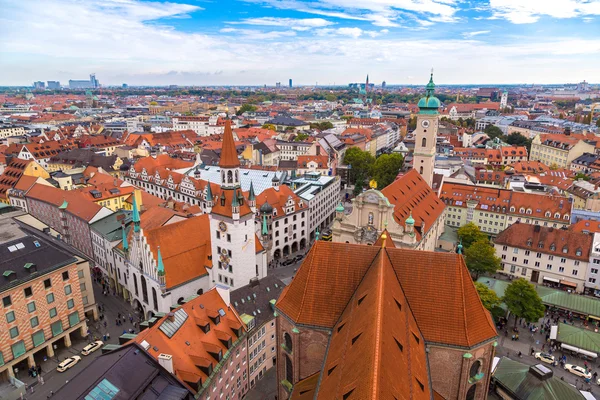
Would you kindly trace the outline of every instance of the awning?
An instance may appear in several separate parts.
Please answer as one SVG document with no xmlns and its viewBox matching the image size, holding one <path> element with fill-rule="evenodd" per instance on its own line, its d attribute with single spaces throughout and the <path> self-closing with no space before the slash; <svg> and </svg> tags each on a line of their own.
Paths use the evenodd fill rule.
<svg viewBox="0 0 600 400">
<path fill-rule="evenodd" d="M 567 286 L 570 286 L 576 288 L 577 286 L 577 284 L 569 281 L 564 280 L 560 280 L 560 284 Z"/>
<path fill-rule="evenodd" d="M 556 325 L 552 326 L 551 325 L 551 330 L 549 338 L 552 340 L 556 340 L 558 331 L 558 326 Z"/>
<path fill-rule="evenodd" d="M 545 280 L 556 283 L 560 283 L 561 282 L 557 279 L 548 277 L 543 277 L 543 280 Z"/>
<path fill-rule="evenodd" d="M 561 348 L 568 350 L 573 351 L 577 353 L 585 355 L 589 357 L 596 358 L 599 356 L 595 353 L 581 349 L 578 348 L 564 343 L 561 343 Z"/>
<path fill-rule="evenodd" d="M 498 357 L 494 357 L 493 360 L 492 368 L 491 372 L 492 374 L 494 373 L 497 366 L 500 360 L 500 358 Z"/>
<path fill-rule="evenodd" d="M 591 315 L 587 316 L 592 319 L 599 320 L 600 322 L 600 317 L 595 316 Z"/>
</svg>

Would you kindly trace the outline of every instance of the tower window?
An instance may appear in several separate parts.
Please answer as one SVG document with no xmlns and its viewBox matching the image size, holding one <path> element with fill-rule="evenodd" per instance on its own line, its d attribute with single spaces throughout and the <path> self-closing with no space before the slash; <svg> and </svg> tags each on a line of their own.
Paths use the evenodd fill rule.
<svg viewBox="0 0 600 400">
<path fill-rule="evenodd" d="M 426 138 L 422 138 L 422 147 L 426 147 L 427 145 L 427 140 Z"/>
</svg>

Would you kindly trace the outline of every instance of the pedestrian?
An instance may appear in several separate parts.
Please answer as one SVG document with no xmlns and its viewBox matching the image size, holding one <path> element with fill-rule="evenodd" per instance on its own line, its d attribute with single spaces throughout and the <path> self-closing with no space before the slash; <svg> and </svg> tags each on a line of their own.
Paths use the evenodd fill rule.
<svg viewBox="0 0 600 400">
<path fill-rule="evenodd" d="M 107 328 L 107 323 L 108 322 L 104 321 L 104 327 Z"/>
<path fill-rule="evenodd" d="M 133 323 L 133 317 L 131 316 L 128 318 L 130 319 L 130 323 Z"/>
<path fill-rule="evenodd" d="M 108 331 L 106 335 L 107 336 L 107 340 L 110 340 L 110 334 Z"/>
<path fill-rule="evenodd" d="M 119 324 L 119 320 L 117 317 L 116 322 L 117 327 Z"/>
<path fill-rule="evenodd" d="M 39 364 L 37 368 L 38 375 L 41 375 L 42 371 L 42 368 Z"/>
<path fill-rule="evenodd" d="M 45 384 L 44 379 L 44 378 L 40 376 L 40 381 L 41 385 L 44 385 Z"/>
<path fill-rule="evenodd" d="M 34 386 L 32 386 L 34 385 L 30 386 L 30 390 L 33 395 L 34 391 Z"/>
<path fill-rule="evenodd" d="M 47 397 L 48 398 L 52 397 L 54 393 L 53 394 L 53 390 L 51 390 Z"/>
</svg>

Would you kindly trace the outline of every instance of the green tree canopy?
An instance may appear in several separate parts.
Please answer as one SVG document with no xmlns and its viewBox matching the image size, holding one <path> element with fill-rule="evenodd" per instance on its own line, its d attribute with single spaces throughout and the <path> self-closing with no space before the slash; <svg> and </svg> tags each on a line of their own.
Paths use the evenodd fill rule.
<svg viewBox="0 0 600 400">
<path fill-rule="evenodd" d="M 491 138 L 489 139 L 494 139 L 494 138 L 503 136 L 503 133 L 501 129 L 493 125 L 489 125 L 484 129 L 484 133 L 485 133 Z"/>
<path fill-rule="evenodd" d="M 372 177 L 377 183 L 377 188 L 384 188 L 394 181 L 403 164 L 403 157 L 399 154 L 381 154 L 376 160 L 372 168 Z"/>
<path fill-rule="evenodd" d="M 325 96 L 325 100 L 330 101 L 328 102 L 333 102 L 337 101 L 337 96 L 335 94 L 331 93 Z"/>
<path fill-rule="evenodd" d="M 478 292 L 480 298 L 485 308 L 491 311 L 495 308 L 500 306 L 501 300 L 494 291 L 484 284 L 479 282 L 475 282 L 475 286 Z"/>
<path fill-rule="evenodd" d="M 277 130 L 275 125 L 273 124 L 265 124 L 261 127 L 264 129 L 266 129 L 270 130 L 275 131 Z"/>
<path fill-rule="evenodd" d="M 507 306 L 510 312 L 515 315 L 515 326 L 516 328 L 518 318 L 523 318 L 528 322 L 536 322 L 544 316 L 545 309 L 541 299 L 536 291 L 534 286 L 523 278 L 515 279 L 506 289 L 502 300 Z"/>
<path fill-rule="evenodd" d="M 596 126 L 599 127 L 600 127 L 600 119 L 599 117 L 596 121 Z"/>
<path fill-rule="evenodd" d="M 309 136 L 307 133 L 299 132 L 293 140 L 297 142 L 306 140 Z"/>
<path fill-rule="evenodd" d="M 589 179 L 591 178 L 587 175 L 581 172 L 578 172 L 574 177 L 575 180 L 581 179 L 587 181 L 591 180 Z"/>
<path fill-rule="evenodd" d="M 531 147 L 532 141 L 532 140 L 526 137 L 518 132 L 513 132 L 507 136 L 506 139 L 506 143 L 513 145 L 521 146 L 525 146 L 529 152 Z"/>
<path fill-rule="evenodd" d="M 324 121 L 322 122 L 314 123 L 310 123 L 310 128 L 313 129 L 317 129 L 321 131 L 333 128 L 334 127 L 332 123 L 329 121 Z"/>
<path fill-rule="evenodd" d="M 414 116 L 410 118 L 408 122 L 408 130 L 411 131 L 416 130 L 417 118 L 418 117 Z"/>
<path fill-rule="evenodd" d="M 495 273 L 500 268 L 501 264 L 500 258 L 496 256 L 495 249 L 487 239 L 482 239 L 475 242 L 465 250 L 465 261 L 468 269 L 474 274 L 476 279 L 482 274 L 486 273 L 491 274 Z"/>
<path fill-rule="evenodd" d="M 245 112 L 255 112 L 257 109 L 257 107 L 251 104 L 247 103 L 245 103 L 240 107 L 236 113 L 238 116 L 244 113 Z"/>
<path fill-rule="evenodd" d="M 475 242 L 481 240 L 486 240 L 487 236 L 483 233 L 477 225 L 472 222 L 470 222 L 460 227 L 457 231 L 458 237 L 462 240 L 463 249 L 467 249 Z"/>
<path fill-rule="evenodd" d="M 355 195 L 359 194 L 370 176 L 372 167 L 375 162 L 375 159 L 369 152 L 363 151 L 356 147 L 352 147 L 346 151 L 344 158 L 344 164 L 351 166 L 350 173 L 350 181 L 355 184 L 355 188 L 354 193 Z"/>
</svg>

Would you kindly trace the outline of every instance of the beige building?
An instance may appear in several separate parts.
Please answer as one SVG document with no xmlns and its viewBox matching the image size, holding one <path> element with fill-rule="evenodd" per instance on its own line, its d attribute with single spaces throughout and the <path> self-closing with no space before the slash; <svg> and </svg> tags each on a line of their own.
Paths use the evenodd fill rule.
<svg viewBox="0 0 600 400">
<path fill-rule="evenodd" d="M 523 223 L 518 223 L 510 226 L 497 237 L 494 241 L 496 252 L 501 258 L 502 268 L 501 272 L 509 276 L 522 277 L 534 283 L 544 284 L 564 289 L 571 289 L 579 293 L 584 291 L 585 281 L 588 270 L 589 257 L 593 239 L 592 235 L 568 230 L 558 229 Z"/>
<path fill-rule="evenodd" d="M 6 125 L 2 125 L 1 127 L 0 125 L 0 139 L 5 139 L 9 137 L 25 135 L 25 130 L 23 126 Z"/>
<path fill-rule="evenodd" d="M 373 189 L 366 191 L 352 200 L 352 212 L 346 215 L 341 205 L 336 208 L 336 216 L 332 230 L 333 242 L 363 244 L 372 245 L 386 228 L 395 246 L 402 248 L 411 248 L 433 251 L 437 244 L 437 240 L 443 232 L 444 226 L 444 204 L 415 170 L 410 170 L 405 176 L 397 180 L 381 191 Z M 412 207 L 418 203 L 419 207 Z"/>
<path fill-rule="evenodd" d="M 259 380 L 263 378 L 267 371 L 277 364 L 277 358 L 276 319 L 274 315 L 274 306 L 284 287 L 284 283 L 274 276 L 268 276 L 259 280 L 254 280 L 248 285 L 232 291 L 230 295 L 231 303 L 248 329 L 248 353 L 250 388 L 254 387 Z"/>
<path fill-rule="evenodd" d="M 559 168 L 570 168 L 571 162 L 585 153 L 595 153 L 595 146 L 585 141 L 585 136 L 573 134 L 539 134 L 533 138 L 529 160 L 532 161 L 540 161 L 550 166 L 555 166 Z"/>
</svg>

